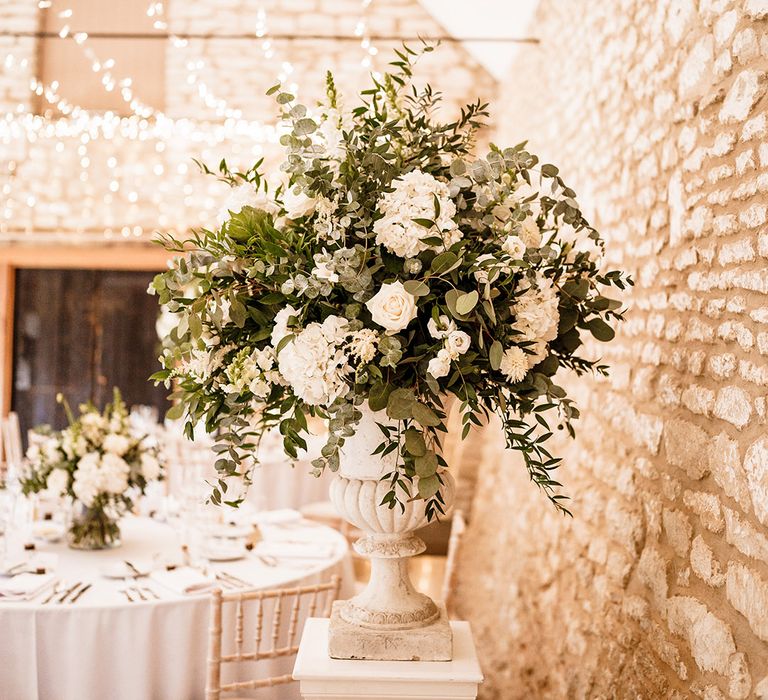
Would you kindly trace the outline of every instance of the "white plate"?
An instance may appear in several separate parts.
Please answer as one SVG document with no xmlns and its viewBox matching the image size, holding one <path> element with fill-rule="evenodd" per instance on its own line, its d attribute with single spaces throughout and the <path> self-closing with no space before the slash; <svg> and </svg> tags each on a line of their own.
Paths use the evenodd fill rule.
<svg viewBox="0 0 768 700">
<path fill-rule="evenodd" d="M 211 537 L 216 537 L 222 539 L 240 539 L 248 537 L 252 534 L 254 529 L 252 525 L 228 524 L 222 524 L 212 527 L 209 533 Z"/>
</svg>

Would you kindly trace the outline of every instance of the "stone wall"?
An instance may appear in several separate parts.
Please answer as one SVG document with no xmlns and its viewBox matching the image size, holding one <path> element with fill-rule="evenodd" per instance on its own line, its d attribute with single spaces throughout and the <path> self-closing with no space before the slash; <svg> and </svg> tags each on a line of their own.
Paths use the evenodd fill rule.
<svg viewBox="0 0 768 700">
<path fill-rule="evenodd" d="M 69 120 L 56 126 L 37 120 L 0 122 L 0 241 L 35 242 L 44 236 L 66 242 L 78 233 L 81 239 L 146 241 L 157 228 L 180 230 L 213 223 L 226 190 L 221 184 L 197 174 L 192 157 L 214 165 L 225 155 L 232 166 L 249 165 L 262 155 L 275 167 L 282 156 L 274 129 L 277 105 L 263 93 L 281 76 L 287 86 L 299 83 L 299 98 L 311 107 L 322 94 L 326 69 L 334 70 L 347 105 L 352 105 L 371 71 L 384 70 L 392 57 L 390 43 L 374 42 L 375 56 L 361 47 L 360 41 L 292 40 L 271 35 L 324 34 L 352 36 L 364 17 L 370 33 L 413 37 L 443 35 L 444 31 L 416 0 L 373 0 L 364 12 L 361 0 L 173 0 L 165 6 L 169 31 L 202 34 L 235 34 L 265 29 L 264 43 L 231 39 L 197 39 L 166 43 L 166 114 L 143 130 L 139 120 Z M 493 98 L 498 85 L 459 44 L 447 43 L 419 65 L 418 83 L 429 81 L 446 96 L 442 117 L 447 120 L 468 100 Z M 29 107 L 29 82 L 35 75 L 35 39 L 0 39 L 0 113 Z M 35 0 L 0 0 L 0 28 L 28 31 L 37 29 L 39 11 Z M 116 65 L 115 79 L 127 78 Z M 222 126 L 226 116 L 232 117 L 226 130 Z"/>
<path fill-rule="evenodd" d="M 768 698 L 768 442 L 765 425 L 768 388 L 768 279 L 766 74 L 768 70 L 768 3 L 764 0 L 617 0 L 613 2 L 542 0 L 533 30 L 543 44 L 520 55 L 502 90 L 500 143 L 530 139 L 530 148 L 557 164 L 608 241 L 611 261 L 631 271 L 635 278 L 627 319 L 615 343 L 595 348 L 614 368 L 608 381 L 569 382 L 583 409 L 576 442 L 556 447 L 566 458 L 560 477 L 572 499 L 573 519 L 557 516 L 527 480 L 519 460 L 489 439 L 459 569 L 459 613 L 472 621 L 487 676 L 483 698 Z"/>
</svg>

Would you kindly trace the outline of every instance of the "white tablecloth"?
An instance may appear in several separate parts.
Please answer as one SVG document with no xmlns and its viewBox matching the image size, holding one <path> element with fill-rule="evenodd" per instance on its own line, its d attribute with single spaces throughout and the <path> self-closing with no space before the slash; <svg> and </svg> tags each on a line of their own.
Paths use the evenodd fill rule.
<svg viewBox="0 0 768 700">
<path fill-rule="evenodd" d="M 124 545 L 116 550 L 94 552 L 72 551 L 63 544 L 39 546 L 41 552 L 56 555 L 55 577 L 70 581 L 90 581 L 94 586 L 73 605 L 41 604 L 37 602 L 0 602 L 0 699 L 9 700 L 195 700 L 204 698 L 209 604 L 209 594 L 180 595 L 147 578 L 140 579 L 140 585 L 149 585 L 163 599 L 131 603 L 118 591 L 126 586 L 125 581 L 107 579 L 100 573 L 110 562 L 160 560 L 178 557 L 181 539 L 171 526 L 144 518 L 126 518 L 121 524 Z M 280 559 L 277 566 L 268 566 L 252 554 L 243 560 L 211 565 L 211 569 L 220 569 L 255 582 L 260 589 L 313 583 L 328 579 L 334 572 L 342 575 L 342 598 L 352 594 L 353 578 L 346 540 L 333 529 L 304 522 L 261 527 L 266 545 L 272 551 L 277 541 L 322 543 L 317 549 L 329 551 L 324 559 Z M 295 684 L 260 692 L 259 699 L 283 700 L 300 697 Z M 293 659 L 262 662 L 270 665 L 259 670 L 270 675 L 290 672 Z"/>
</svg>

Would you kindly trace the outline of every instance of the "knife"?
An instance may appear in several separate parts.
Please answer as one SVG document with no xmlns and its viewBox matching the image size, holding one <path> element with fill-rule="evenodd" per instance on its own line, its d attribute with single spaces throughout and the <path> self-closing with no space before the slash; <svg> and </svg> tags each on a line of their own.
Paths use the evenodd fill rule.
<svg viewBox="0 0 768 700">
<path fill-rule="evenodd" d="M 81 586 L 83 582 L 76 582 L 74 585 L 67 589 L 62 594 L 57 600 L 58 603 L 63 603 L 68 596 Z"/>
<path fill-rule="evenodd" d="M 90 583 L 86 585 L 70 599 L 69 603 L 74 603 L 87 591 L 93 586 Z"/>
</svg>

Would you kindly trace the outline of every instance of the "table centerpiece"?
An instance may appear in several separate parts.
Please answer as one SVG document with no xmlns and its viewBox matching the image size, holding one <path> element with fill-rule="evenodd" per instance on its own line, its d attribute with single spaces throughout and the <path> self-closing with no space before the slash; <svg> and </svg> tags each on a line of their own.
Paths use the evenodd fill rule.
<svg viewBox="0 0 768 700">
<path fill-rule="evenodd" d="M 325 101 L 311 111 L 278 84 L 269 90 L 279 106 L 286 158 L 276 176 L 264 177 L 261 162 L 239 171 L 222 160 L 217 171 L 200 167 L 233 187 L 215 227 L 193 231 L 187 239 L 161 233 L 159 242 L 179 254 L 149 287 L 176 321 L 165 340 L 161 370 L 154 378 L 172 387 L 170 417 L 186 417 L 189 436 L 198 422 L 217 435 L 218 473 L 210 498 L 215 503 L 239 504 L 252 475 L 258 441 L 277 425 L 289 458 L 305 447 L 309 416 L 327 419 L 328 441 L 313 464 L 315 475 L 328 468 L 337 474 L 330 495 L 342 515 L 369 534 L 355 546 L 374 560 L 369 588 L 354 599 L 337 603 L 331 623 L 330 654 L 341 658 L 450 659 L 452 642 L 443 610 L 409 583 L 405 558 L 421 552 L 424 544 L 412 533 L 427 521 L 447 514 L 455 486 L 439 449 L 446 432 L 447 400 L 456 401 L 464 434 L 497 415 L 509 447 L 519 451 L 532 480 L 559 510 L 567 513 L 566 498 L 553 474 L 560 462 L 545 446 L 556 425 L 571 433 L 579 411 L 555 378 L 559 369 L 606 374 L 606 366 L 580 353 L 584 333 L 609 342 L 622 315 L 621 303 L 605 294 L 609 287 L 623 288 L 632 281 L 621 271 L 601 269 L 604 244 L 554 165 L 544 164 L 521 143 L 511 148 L 490 147 L 486 157 L 473 156 L 476 137 L 488 112 L 480 101 L 468 105 L 455 120 L 443 124 L 434 116 L 440 97 L 429 85 L 417 89 L 412 82 L 415 60 L 435 47 L 425 44 L 418 50 L 405 46 L 350 111 L 344 108 L 332 75 L 327 75 Z"/>
<path fill-rule="evenodd" d="M 134 497 L 144 491 L 149 482 L 162 478 L 163 469 L 159 446 L 145 435 L 137 434 L 131 426 L 127 409 L 119 391 L 115 388 L 112 402 L 101 412 L 90 402 L 79 405 L 79 416 L 75 417 L 66 399 L 61 394 L 56 398 L 63 406 L 70 425 L 61 431 L 52 431 L 47 425 L 34 428 L 20 480 L 23 494 L 42 493 L 53 498 L 62 497 L 70 501 L 71 509 L 67 537 L 68 546 L 75 549 L 94 550 L 117 547 L 121 544 L 119 519 L 132 508 Z"/>
</svg>

